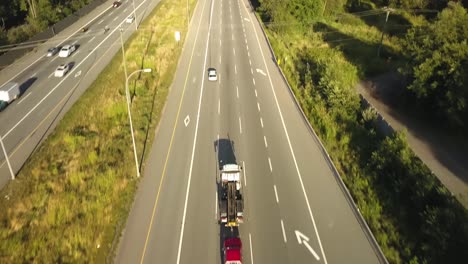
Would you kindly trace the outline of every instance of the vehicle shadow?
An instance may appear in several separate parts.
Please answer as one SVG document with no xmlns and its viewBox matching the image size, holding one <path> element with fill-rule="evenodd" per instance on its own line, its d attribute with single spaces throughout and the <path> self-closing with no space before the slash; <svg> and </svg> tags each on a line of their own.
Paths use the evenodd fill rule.
<svg viewBox="0 0 468 264">
<path fill-rule="evenodd" d="M 31 87 L 34 82 L 39 78 L 36 77 L 32 77 L 30 78 L 24 82 L 19 86 L 20 96 L 21 96 L 26 92 L 29 87 Z"/>
</svg>

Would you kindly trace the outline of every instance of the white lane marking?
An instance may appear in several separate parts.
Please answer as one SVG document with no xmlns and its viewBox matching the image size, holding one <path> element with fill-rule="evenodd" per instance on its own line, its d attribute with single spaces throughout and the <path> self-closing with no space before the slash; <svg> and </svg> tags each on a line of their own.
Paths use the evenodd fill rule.
<svg viewBox="0 0 468 264">
<path fill-rule="evenodd" d="M 256 89 L 254 90 L 255 92 L 255 96 L 258 97 L 258 94 Z"/>
<path fill-rule="evenodd" d="M 252 64 L 252 63 L 250 59 L 249 60 L 250 67 Z"/>
<path fill-rule="evenodd" d="M 261 111 L 260 108 L 260 106 L 258 102 L 257 101 L 257 106 L 259 113 Z"/>
<path fill-rule="evenodd" d="M 105 21 L 103 19 L 101 20 L 97 23 L 98 25 L 102 23 L 103 22 Z"/>
<path fill-rule="evenodd" d="M 186 192 L 184 209 L 179 242 L 177 258 L 177 264 L 181 263 L 180 262 L 181 250 L 184 233 L 185 223 L 187 208 L 189 194 L 192 174 L 193 164 L 194 160 L 195 150 L 197 140 L 199 122 L 201 106 L 202 98 L 204 87 L 204 83 L 205 75 L 203 74 L 201 85 L 201 89 L 198 106 L 197 120 L 195 129 L 194 142 L 192 150 L 190 166 L 188 180 L 187 188 Z M 206 68 L 208 49 L 208 45 L 206 45 L 204 62 L 203 69 L 207 69 Z M 210 23 L 207 36 L 206 44 L 210 38 L 211 27 L 211 23 Z M 202 20 L 200 20 L 198 30 L 195 39 L 194 43 L 196 43 L 200 26 Z M 212 4 L 210 15 L 210 22 L 212 17 L 213 11 L 213 6 Z M 205 6 L 204 4 L 203 10 Z"/>
<path fill-rule="evenodd" d="M 250 57 L 250 52 L 248 50 L 248 57 Z"/>
<path fill-rule="evenodd" d="M 222 42 L 221 39 L 219 40 L 220 46 L 222 46 Z"/>
<path fill-rule="evenodd" d="M 221 55 L 219 58 L 219 62 L 221 65 Z"/>
<path fill-rule="evenodd" d="M 287 243 L 287 241 L 284 225 L 282 218 L 281 220 L 281 224 L 283 235 L 284 242 Z"/>
<path fill-rule="evenodd" d="M 234 35 L 232 35 L 232 41 L 234 41 Z M 232 29 L 232 24 L 231 27 Z"/>
<path fill-rule="evenodd" d="M 59 58 L 58 54 L 57 56 L 56 56 L 50 61 L 52 62 Z"/>
<path fill-rule="evenodd" d="M 44 55 L 42 55 L 36 60 L 30 64 L 25 68 L 21 71 L 19 72 L 4 83 L 1 86 L 9 82 L 15 78 L 26 70 L 32 66 L 38 61 L 44 57 L 46 56 Z M 60 46 L 71 37 L 80 31 L 82 29 L 78 29 L 78 30 L 74 32 L 64 39 L 62 39 L 64 40 L 56 45 L 56 46 Z M 99 17 L 109 9 L 113 7 L 110 6 L 109 7 L 99 14 L 89 21 L 88 24 L 90 23 Z M 51 60 L 54 61 L 57 57 L 57 56 Z M 6 136 L 5 134 L 4 138 Z M 141 7 L 141 4 L 140 5 Z"/>
<path fill-rule="evenodd" d="M 244 181 L 244 185 L 246 188 L 247 184 L 246 177 L 246 173 L 245 162 L 243 161 L 242 160 L 243 165 L 242 169 L 243 168 Z"/>
<path fill-rule="evenodd" d="M 237 66 L 235 64 L 235 74 L 237 74 Z"/>
<path fill-rule="evenodd" d="M 74 41 L 71 45 L 76 45 L 78 41 L 76 41 L 78 40 Z M 76 48 L 76 47 L 75 46 L 75 48 Z"/>
<path fill-rule="evenodd" d="M 290 151 L 294 162 L 301 186 L 306 202 L 311 220 L 313 224 L 315 233 L 317 238 L 324 261 L 325 264 L 328 264 L 324 250 L 322 244 L 311 208 L 307 195 L 303 182 L 302 178 L 297 162 L 294 151 L 292 147 L 287 129 L 285 123 L 274 88 L 273 87 L 273 83 L 271 79 L 264 54 L 260 42 L 256 29 L 252 21 L 252 26 L 254 30 L 257 41 L 258 47 L 259 47 L 267 74 L 270 83 L 270 87 L 273 93 L 278 111 L 279 111 L 280 117 L 287 139 Z M 248 11 L 244 2 L 244 8 L 247 13 L 252 20 L 251 15 Z"/>
<path fill-rule="evenodd" d="M 109 12 L 108 18 L 109 17 L 113 14 L 113 10 L 110 14 Z"/>
<path fill-rule="evenodd" d="M 114 18 L 113 21 L 116 21 L 118 18 L 118 16 Z"/>
<path fill-rule="evenodd" d="M 217 213 L 218 205 L 218 193 L 219 192 L 215 191 L 215 219 L 218 219 L 218 211 Z"/>
<path fill-rule="evenodd" d="M 251 21 L 247 18 L 244 18 L 244 20 L 248 21 L 249 22 Z"/>
<path fill-rule="evenodd" d="M 251 74 L 253 74 L 253 69 L 251 67 Z"/>
<path fill-rule="evenodd" d="M 239 91 L 238 86 L 236 86 L 236 90 L 237 98 L 239 98 Z"/>
<path fill-rule="evenodd" d="M 32 92 L 29 93 L 25 96 L 17 103 L 18 105 L 22 103 L 26 98 L 32 94 Z"/>
<path fill-rule="evenodd" d="M 245 37 L 245 42 L 247 46 L 247 39 Z"/>
<path fill-rule="evenodd" d="M 267 140 L 265 135 L 264 138 L 264 143 L 266 148 L 268 148 L 268 145 Z"/>
<path fill-rule="evenodd" d="M 270 170 L 272 173 L 272 166 L 270 157 L 268 157 L 268 161 Z"/>
<path fill-rule="evenodd" d="M 190 118 L 188 114 L 184 120 L 184 123 L 186 127 L 187 127 L 190 121 Z"/>
<path fill-rule="evenodd" d="M 72 57 L 79 53 L 81 51 L 79 50 L 75 52 L 70 56 Z"/>
<path fill-rule="evenodd" d="M 96 37 L 95 36 L 91 38 L 88 42 L 89 43 L 95 39 Z"/>
<path fill-rule="evenodd" d="M 274 190 L 277 204 L 278 202 L 279 204 L 279 200 L 277 190 L 276 185 L 274 185 Z"/>
<path fill-rule="evenodd" d="M 37 72 L 36 72 L 32 74 L 30 78 L 32 78 L 36 76 L 37 74 Z"/>
<path fill-rule="evenodd" d="M 249 47 L 247 44 L 246 47 L 247 51 L 249 52 Z M 250 53 L 247 54 L 249 55 L 247 56 L 250 56 Z"/>
<path fill-rule="evenodd" d="M 236 53 L 235 48 L 233 48 L 233 52 L 235 56 Z"/>
<path fill-rule="evenodd" d="M 253 247 L 251 238 L 251 234 L 249 233 L 250 250 L 251 263 L 253 264 L 254 263 L 253 256 Z"/>
<path fill-rule="evenodd" d="M 255 79 L 253 78 L 252 77 L 253 84 L 256 85 Z"/>
<path fill-rule="evenodd" d="M 301 231 L 295 230 L 295 233 L 299 244 L 304 244 L 309 251 L 310 252 L 311 252 L 318 262 L 320 259 L 320 258 L 317 253 L 313 250 L 311 246 L 308 244 L 309 238 L 300 232 Z"/>
<path fill-rule="evenodd" d="M 239 116 L 239 122 L 240 134 L 242 134 L 242 128 L 241 119 Z"/>
<path fill-rule="evenodd" d="M 263 128 L 264 127 L 263 120 L 260 116 L 261 127 Z"/>
<path fill-rule="evenodd" d="M 14 128 L 16 127 L 16 124 L 13 128 L 3 136 L 5 138 L 7 134 L 9 134 L 10 131 Z M 53 72 L 47 77 L 50 78 L 53 76 L 54 72 Z M 19 125 L 19 122 L 18 123 Z"/>
<path fill-rule="evenodd" d="M 265 76 L 266 76 L 266 73 L 262 70 L 257 68 L 256 71 L 256 72 L 261 74 Z"/>
<path fill-rule="evenodd" d="M 196 78 L 195 76 L 192 80 L 192 83 L 195 83 L 196 82 Z"/>
<path fill-rule="evenodd" d="M 218 101 L 218 116 L 220 113 L 220 98 Z"/>
</svg>

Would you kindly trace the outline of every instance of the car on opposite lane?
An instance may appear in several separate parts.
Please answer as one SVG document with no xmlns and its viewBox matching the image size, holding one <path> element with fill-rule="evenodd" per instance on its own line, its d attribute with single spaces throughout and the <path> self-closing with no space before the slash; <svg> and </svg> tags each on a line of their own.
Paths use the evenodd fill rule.
<svg viewBox="0 0 468 264">
<path fill-rule="evenodd" d="M 69 71 L 70 67 L 69 69 L 69 64 L 63 64 L 59 65 L 55 71 L 54 76 L 57 77 L 61 77 L 65 76 L 65 74 Z"/>
<path fill-rule="evenodd" d="M 55 55 L 58 51 L 58 48 L 56 47 L 51 47 L 53 48 L 49 48 L 47 51 L 47 57 L 51 57 Z"/>
<path fill-rule="evenodd" d="M 76 46 L 74 45 L 66 45 L 64 46 L 63 46 L 59 53 L 59 57 L 67 57 L 71 55 L 76 49 Z"/>
</svg>

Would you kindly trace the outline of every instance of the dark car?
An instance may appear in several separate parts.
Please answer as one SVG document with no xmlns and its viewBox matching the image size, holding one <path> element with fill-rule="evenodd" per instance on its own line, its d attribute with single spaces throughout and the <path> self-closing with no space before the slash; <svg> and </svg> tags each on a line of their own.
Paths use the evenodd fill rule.
<svg viewBox="0 0 468 264">
<path fill-rule="evenodd" d="M 113 7 L 115 8 L 119 7 L 122 3 L 120 1 L 116 1 L 114 2 L 113 3 Z"/>
</svg>

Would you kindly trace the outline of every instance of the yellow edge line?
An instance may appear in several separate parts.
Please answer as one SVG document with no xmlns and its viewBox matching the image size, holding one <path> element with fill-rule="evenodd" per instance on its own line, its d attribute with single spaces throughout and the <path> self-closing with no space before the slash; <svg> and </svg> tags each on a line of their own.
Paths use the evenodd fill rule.
<svg viewBox="0 0 468 264">
<path fill-rule="evenodd" d="M 190 70 L 197 41 L 198 37 L 198 34 L 200 27 L 202 19 L 200 21 L 195 39 L 194 44 L 192 51 L 185 80 L 180 102 L 177 114 L 175 120 L 168 151 L 164 165 L 162 174 L 157 193 L 154 206 L 153 207 L 152 215 L 145 242 L 140 262 L 141 264 L 143 263 L 149 238 L 157 207 L 160 193 L 162 184 L 164 179 L 168 161 L 172 147 L 173 140 L 177 126 L 177 123 L 179 116 L 188 80 Z M 205 4 L 203 7 L 202 14 L 205 7 Z"/>
</svg>

